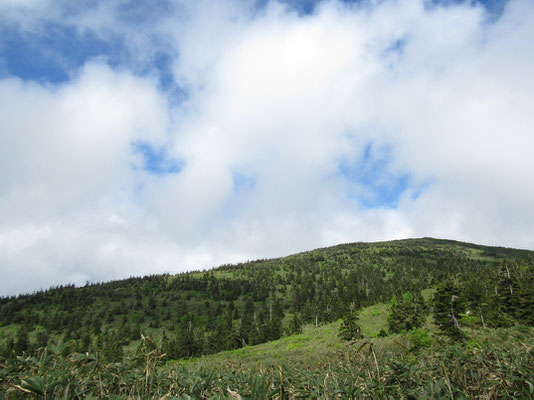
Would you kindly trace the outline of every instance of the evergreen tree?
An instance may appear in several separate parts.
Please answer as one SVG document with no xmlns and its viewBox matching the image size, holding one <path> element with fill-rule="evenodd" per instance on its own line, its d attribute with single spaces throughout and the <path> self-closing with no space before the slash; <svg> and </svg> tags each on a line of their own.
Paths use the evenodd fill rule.
<svg viewBox="0 0 534 400">
<path fill-rule="evenodd" d="M 36 347 L 39 348 L 43 348 L 47 346 L 48 345 L 49 337 L 48 333 L 44 330 L 39 330 L 36 335 Z"/>
<path fill-rule="evenodd" d="M 458 285 L 451 279 L 447 278 L 438 286 L 434 298 L 434 319 L 442 334 L 450 337 L 456 340 L 463 338 L 459 323 L 459 313 L 463 311 L 461 299 L 459 296 L 460 292 Z"/>
<path fill-rule="evenodd" d="M 525 325 L 534 326 L 534 268 L 532 267 L 528 268 L 524 266 L 523 276 L 520 287 L 518 289 L 518 308 L 516 313 L 518 322 Z"/>
<path fill-rule="evenodd" d="M 233 327 L 233 313 L 231 309 L 227 308 L 219 318 L 216 324 L 216 328 L 212 336 L 212 342 L 211 344 L 215 352 L 225 350 L 236 348 L 237 342 Z"/>
<path fill-rule="evenodd" d="M 100 335 L 100 334 L 102 330 L 102 323 L 100 319 L 96 318 L 95 318 L 92 323 L 92 334 L 96 336 L 96 335 Z"/>
<path fill-rule="evenodd" d="M 486 327 L 491 321 L 491 317 L 492 311 L 489 306 L 491 297 L 488 290 L 491 278 L 488 274 L 488 271 L 481 271 L 480 273 L 464 282 L 462 293 L 462 298 L 465 299 L 465 308 L 479 318 L 481 326 Z"/>
<path fill-rule="evenodd" d="M 17 355 L 21 354 L 25 351 L 29 350 L 30 346 L 29 334 L 27 329 L 24 325 L 18 329 L 17 338 L 14 344 L 13 350 Z"/>
<path fill-rule="evenodd" d="M 162 337 L 161 348 L 161 352 L 165 354 L 166 354 L 167 358 L 172 359 L 174 358 L 173 349 L 171 349 L 171 343 L 169 339 L 168 339 L 165 331 L 163 331 Z"/>
<path fill-rule="evenodd" d="M 253 303 L 250 297 L 247 297 L 244 308 L 243 317 L 242 315 L 239 331 L 239 336 L 242 345 L 250 344 L 251 337 L 253 334 L 253 327 L 254 307 Z"/>
<path fill-rule="evenodd" d="M 257 314 L 256 320 L 253 321 L 253 326 L 251 338 L 251 344 L 258 344 L 266 342 L 269 333 L 270 325 L 269 318 L 269 314 L 265 306 L 260 308 Z"/>
<path fill-rule="evenodd" d="M 302 323 L 296 312 L 295 312 L 291 320 L 289 329 L 289 333 L 292 334 L 298 334 L 302 333 Z"/>
<path fill-rule="evenodd" d="M 135 323 L 130 330 L 130 334 L 129 339 L 132 340 L 139 340 L 141 337 L 141 328 L 139 323 Z"/>
<path fill-rule="evenodd" d="M 500 269 L 497 287 L 497 295 L 495 299 L 495 305 L 497 310 L 499 310 L 499 317 L 498 326 L 510 326 L 514 323 L 513 319 L 517 315 L 520 306 L 519 295 L 519 283 L 517 278 L 511 265 L 507 264 L 503 264 Z"/>
<path fill-rule="evenodd" d="M 253 319 L 251 326 L 251 332 L 249 338 L 249 344 L 252 345 L 263 343 L 262 334 L 259 329 L 258 325 L 258 321 Z"/>
<path fill-rule="evenodd" d="M 421 296 L 413 296 L 411 292 L 406 292 L 400 301 L 394 300 L 391 305 L 391 311 L 388 317 L 388 327 L 390 332 L 395 333 L 411 330 L 412 329 L 421 327 L 424 321 L 424 302 Z"/>
<path fill-rule="evenodd" d="M 345 340 L 350 340 L 359 339 L 363 336 L 360 331 L 360 327 L 358 323 L 359 319 L 359 312 L 352 303 L 349 309 L 343 317 L 338 336 Z"/>
<path fill-rule="evenodd" d="M 274 315 L 271 321 L 270 322 L 267 335 L 266 340 L 270 341 L 279 339 L 281 337 L 282 333 L 282 321 L 279 315 Z"/>
<path fill-rule="evenodd" d="M 269 326 L 267 335 L 266 340 L 270 341 L 272 340 L 276 340 L 280 338 L 282 334 L 282 320 L 284 316 L 283 308 L 279 299 L 275 299 L 275 301 L 270 305 L 269 318 Z"/>
<path fill-rule="evenodd" d="M 200 355 L 201 351 L 197 342 L 195 335 L 193 324 L 193 315 L 189 314 L 184 316 L 180 325 L 179 332 L 180 333 L 177 338 L 177 345 L 179 356 L 179 358 L 187 358 L 194 357 Z"/>
<path fill-rule="evenodd" d="M 123 345 L 127 345 L 128 344 L 130 339 L 131 333 L 130 325 L 126 322 L 121 323 L 121 324 L 119 328 L 118 335 Z"/>
</svg>

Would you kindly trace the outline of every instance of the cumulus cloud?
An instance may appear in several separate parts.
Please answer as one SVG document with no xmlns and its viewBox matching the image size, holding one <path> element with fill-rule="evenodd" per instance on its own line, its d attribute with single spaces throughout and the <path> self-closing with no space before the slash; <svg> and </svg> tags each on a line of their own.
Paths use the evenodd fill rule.
<svg viewBox="0 0 534 400">
<path fill-rule="evenodd" d="M 303 14 L 286 3 L 270 2 L 260 8 L 253 2 L 216 1 L 176 2 L 154 13 L 137 28 L 128 10 L 104 3 L 70 14 L 65 23 L 81 32 L 88 30 L 104 40 L 122 40 L 130 58 L 112 62 L 109 55 L 86 63 L 63 84 L 26 82 L 11 76 L 0 81 L 0 265 L 8 278 L 0 289 L 5 295 L 67 282 L 78 283 L 166 271 L 172 272 L 261 257 L 276 256 L 341 242 L 379 240 L 428 235 L 492 244 L 532 248 L 534 212 L 528 201 L 534 196 L 534 182 L 527 176 L 533 168 L 534 86 L 533 71 L 534 6 L 527 0 L 510 1 L 495 21 L 481 5 L 430 6 L 426 1 L 346 3 L 335 1 L 318 2 L 311 14 Z M 174 169 L 148 169 L 138 142 L 180 165 Z M 153 58 L 160 53 L 168 54 L 166 70 L 174 83 L 163 86 L 157 75 L 163 72 Z M 27 7 L 44 16 L 40 21 L 26 20 L 25 27 L 41 24 L 43 18 L 58 24 L 59 11 L 46 13 L 27 2 Z M 21 21 L 20 7 L 9 14 Z"/>
<path fill-rule="evenodd" d="M 0 264 L 8 276 L 22 282 L 41 276 L 47 286 L 55 280 L 64 281 L 64 275 L 79 282 L 78 276 L 91 277 L 92 268 L 99 268 L 96 262 L 90 267 L 88 254 L 100 251 L 91 238 L 102 237 L 98 241 L 103 247 L 112 232 L 123 233 L 137 201 L 132 194 L 134 188 L 142 183 L 142 177 L 135 176 L 133 167 L 141 162 L 132 151 L 132 142 L 140 139 L 160 142 L 165 140 L 168 117 L 166 105 L 150 81 L 136 78 L 126 73 L 116 73 L 103 65 L 87 65 L 78 78 L 64 87 L 47 87 L 14 79 L 0 81 L 0 171 L 0 207 L 2 214 L 0 228 Z M 6 279 L 5 284 L 13 284 Z"/>
</svg>

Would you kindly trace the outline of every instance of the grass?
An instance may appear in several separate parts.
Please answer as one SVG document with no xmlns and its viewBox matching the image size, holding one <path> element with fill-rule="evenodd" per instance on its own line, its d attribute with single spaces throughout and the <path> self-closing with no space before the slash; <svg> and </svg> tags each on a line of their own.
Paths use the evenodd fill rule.
<svg viewBox="0 0 534 400">
<path fill-rule="evenodd" d="M 387 330 L 387 318 L 389 311 L 389 306 L 383 303 L 379 303 L 377 304 L 363 308 L 360 312 L 359 320 L 360 322 L 361 331 L 365 337 L 369 337 L 373 338 L 378 337 L 379 333 L 382 329 Z"/>
<path fill-rule="evenodd" d="M 302 333 L 271 342 L 194 359 L 174 361 L 158 366 L 161 355 L 157 350 L 143 350 L 132 359 L 127 358 L 123 363 L 101 364 L 90 354 L 74 354 L 64 358 L 53 347 L 47 357 L 27 358 L 21 357 L 6 364 L 0 372 L 0 396 L 10 399 L 21 398 L 55 398 L 60 397 L 125 399 L 130 398 L 157 398 L 298 399 L 307 398 L 328 399 L 375 398 L 532 398 L 534 394 L 534 328 L 522 326 L 504 329 L 464 329 L 469 339 L 462 343 L 453 343 L 433 335 L 432 341 L 414 351 L 411 333 L 378 337 L 374 337 L 386 324 L 389 307 L 384 303 L 361 309 L 360 324 L 367 337 L 352 343 L 338 339 L 339 321 L 316 328 L 312 325 L 305 326 Z"/>
<path fill-rule="evenodd" d="M 250 368 L 275 366 L 283 364 L 294 365 L 311 362 L 310 357 L 320 360 L 331 358 L 343 346 L 337 335 L 340 322 L 336 322 L 316 328 L 312 325 L 304 326 L 302 334 L 285 337 L 278 340 L 258 345 L 246 347 L 189 360 L 172 361 L 167 364 L 171 365 L 182 364 L 195 367 L 202 367 L 216 370 L 227 368 L 228 365 L 238 365 L 244 368 Z"/>
<path fill-rule="evenodd" d="M 293 366 L 304 365 L 315 367 L 337 360 L 343 352 L 347 350 L 349 343 L 338 338 L 340 320 L 326 325 L 322 325 L 316 328 L 312 324 L 304 326 L 302 334 L 285 337 L 278 340 L 254 346 L 249 346 L 242 348 L 188 360 L 170 361 L 167 365 L 186 365 L 196 368 L 207 368 L 217 370 L 228 368 L 229 365 L 245 368 L 272 367 L 282 365 L 289 365 Z M 380 330 L 387 328 L 387 316 L 389 307 L 385 304 L 377 304 L 362 309 L 360 313 L 360 323 L 363 334 L 369 338 L 377 338 Z M 378 345 L 383 347 L 387 341 L 391 342 L 391 338 L 385 338 L 389 340 L 378 339 Z"/>
</svg>

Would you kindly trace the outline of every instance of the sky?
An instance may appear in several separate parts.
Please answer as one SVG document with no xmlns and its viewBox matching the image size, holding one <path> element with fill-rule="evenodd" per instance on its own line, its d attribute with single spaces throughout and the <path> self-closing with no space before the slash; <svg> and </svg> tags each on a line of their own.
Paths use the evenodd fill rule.
<svg viewBox="0 0 534 400">
<path fill-rule="evenodd" d="M 534 249 L 534 4 L 531 0 L 442 1 L 438 0 L 289 1 L 255 0 L 135 1 L 1 0 L 0 5 L 0 245 L 0 296 L 28 293 L 59 284 L 97 282 L 158 273 L 174 273 L 261 258 L 275 257 L 340 243 L 432 236 L 485 244 Z"/>
</svg>

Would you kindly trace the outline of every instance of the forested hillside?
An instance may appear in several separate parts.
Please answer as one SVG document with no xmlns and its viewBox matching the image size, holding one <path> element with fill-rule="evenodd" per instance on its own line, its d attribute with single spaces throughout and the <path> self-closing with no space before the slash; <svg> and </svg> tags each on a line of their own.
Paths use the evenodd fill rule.
<svg viewBox="0 0 534 400">
<path fill-rule="evenodd" d="M 90 364 L 98 360 L 98 365 L 146 372 L 149 365 L 164 367 L 176 361 L 183 366 L 184 360 L 256 345 L 311 330 L 335 326 L 335 340 L 363 341 L 373 348 L 372 340 L 391 340 L 399 335 L 411 338 L 410 352 L 427 347 L 435 336 L 441 344 L 465 346 L 476 332 L 524 328 L 523 334 L 531 338 L 534 321 L 534 252 L 427 238 L 386 242 L 345 244 L 275 259 L 253 261 L 235 265 L 227 265 L 205 272 L 196 271 L 177 275 L 156 275 L 103 283 L 89 283 L 83 287 L 63 286 L 27 295 L 0 299 L 0 347 L 2 362 L 1 393 L 12 397 L 32 393 L 44 393 L 47 373 L 29 368 L 30 359 L 37 360 L 47 354 L 73 364 L 69 367 L 55 360 L 66 371 L 78 362 Z M 521 386 L 525 395 L 534 391 L 533 373 L 532 348 L 525 344 Z M 72 396 L 103 395 L 102 389 L 81 366 L 79 379 L 86 379 L 85 389 Z M 135 393 L 148 397 L 158 396 L 147 382 L 136 392 L 128 392 L 124 386 L 107 382 L 109 391 L 126 396 Z M 361 312 L 375 306 L 382 322 L 373 329 L 366 325 Z M 69 389 L 67 381 L 55 380 L 46 393 L 57 394 Z M 299 396 L 287 394 L 265 396 L 284 398 Z M 452 393 L 454 389 L 449 382 L 444 388 Z M 233 395 L 223 390 L 221 396 Z M 346 344 L 335 344 L 342 349 Z"/>
</svg>

